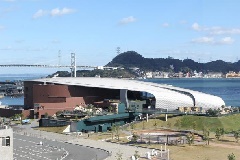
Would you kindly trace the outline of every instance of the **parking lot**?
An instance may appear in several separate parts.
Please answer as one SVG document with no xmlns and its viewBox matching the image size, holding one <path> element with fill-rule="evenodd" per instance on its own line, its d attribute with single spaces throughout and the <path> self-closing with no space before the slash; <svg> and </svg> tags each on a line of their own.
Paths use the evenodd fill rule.
<svg viewBox="0 0 240 160">
<path fill-rule="evenodd" d="M 97 159 L 100 160 L 104 159 L 109 155 L 105 152 L 94 148 L 89 148 L 78 145 L 56 141 L 54 140 L 43 139 L 41 138 L 18 134 L 14 133 L 14 160 L 24 160 L 28 159 L 35 160 L 43 160 L 41 159 L 50 160 L 57 160 L 55 159 L 62 160 L 66 159 L 69 160 L 95 160 Z"/>
</svg>

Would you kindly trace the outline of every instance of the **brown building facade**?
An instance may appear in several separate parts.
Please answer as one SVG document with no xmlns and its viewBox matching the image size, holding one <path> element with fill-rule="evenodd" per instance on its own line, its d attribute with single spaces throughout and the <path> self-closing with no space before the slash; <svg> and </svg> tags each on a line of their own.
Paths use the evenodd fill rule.
<svg viewBox="0 0 240 160">
<path fill-rule="evenodd" d="M 92 87 L 88 87 L 72 85 L 64 85 L 60 84 L 46 83 L 34 81 L 24 81 L 24 103 L 25 109 L 34 109 L 35 118 L 39 118 L 46 114 L 52 116 L 58 111 L 69 110 L 74 110 L 75 106 L 82 105 L 92 104 L 97 101 L 101 101 L 105 99 L 119 99 L 120 91 L 119 89 L 109 89 Z"/>
</svg>

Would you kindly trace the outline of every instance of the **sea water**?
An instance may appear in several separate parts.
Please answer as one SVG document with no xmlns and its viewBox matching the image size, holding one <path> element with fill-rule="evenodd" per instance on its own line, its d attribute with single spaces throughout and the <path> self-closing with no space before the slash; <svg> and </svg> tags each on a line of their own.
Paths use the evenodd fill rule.
<svg viewBox="0 0 240 160">
<path fill-rule="evenodd" d="M 169 79 L 145 79 L 144 81 L 157 83 L 162 84 L 167 84 L 183 88 L 185 88 L 198 91 L 205 93 L 210 94 L 221 97 L 225 102 L 227 106 L 240 106 L 240 79 L 236 78 L 235 79 L 221 78 L 187 78 L 171 79 L 167 78 Z M 31 74 L 27 75 L 0 75 L 0 81 L 7 81 L 22 80 L 26 80 L 40 78 L 45 76 L 47 75 L 34 75 Z M 7 97 L 0 99 L 3 105 L 23 105 L 24 103 L 24 98 L 23 96 L 15 98 Z"/>
<path fill-rule="evenodd" d="M 177 79 L 147 79 L 143 81 L 145 81 L 157 83 L 162 84 L 168 84 L 174 86 L 193 90 L 198 91 L 209 94 L 221 97 L 225 102 L 226 106 L 240 106 L 240 79 L 238 78 L 232 78 L 234 79 L 226 78 L 181 78 Z"/>
<path fill-rule="evenodd" d="M 45 77 L 48 75 L 40 74 L 0 74 L 0 82 L 13 81 L 21 81 L 35 79 L 43 77 Z M 23 96 L 16 97 L 6 96 L 0 99 L 1 104 L 4 105 L 24 105 L 24 96 L 22 95 Z"/>
</svg>

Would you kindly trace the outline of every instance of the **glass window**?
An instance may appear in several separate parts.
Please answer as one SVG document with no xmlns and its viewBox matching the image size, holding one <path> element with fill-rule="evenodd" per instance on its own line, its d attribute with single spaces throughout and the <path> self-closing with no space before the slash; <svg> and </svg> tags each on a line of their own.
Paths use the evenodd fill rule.
<svg viewBox="0 0 240 160">
<path fill-rule="evenodd" d="M 6 137 L 2 137 L 2 146 L 10 146 L 10 137 L 8 136 Z"/>
</svg>

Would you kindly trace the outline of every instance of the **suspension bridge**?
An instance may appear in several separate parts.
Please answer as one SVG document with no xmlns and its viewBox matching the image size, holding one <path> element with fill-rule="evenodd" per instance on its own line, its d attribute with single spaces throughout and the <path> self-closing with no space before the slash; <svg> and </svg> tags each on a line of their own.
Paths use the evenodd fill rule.
<svg viewBox="0 0 240 160">
<path fill-rule="evenodd" d="M 71 70 L 71 75 L 72 77 L 76 77 L 76 72 L 77 68 L 93 69 L 97 69 L 100 67 L 98 66 L 80 66 L 76 64 L 76 58 L 75 53 L 71 53 L 71 64 L 69 65 L 59 65 L 61 64 L 55 65 L 49 65 L 35 64 L 37 65 L 33 64 L 4 64 L 0 65 L 0 67 L 32 67 L 49 68 L 70 68 Z M 102 67 L 104 66 L 101 67 L 102 69 L 107 68 L 114 68 L 112 67 Z"/>
</svg>

